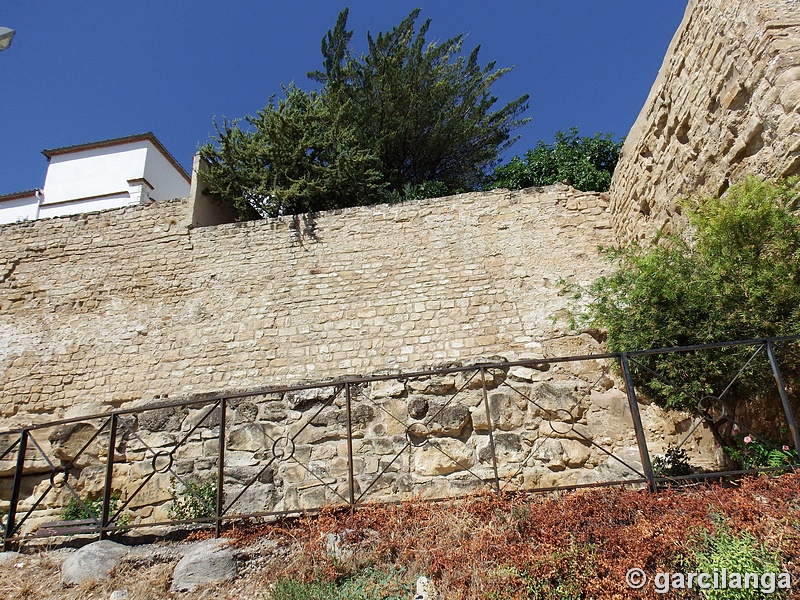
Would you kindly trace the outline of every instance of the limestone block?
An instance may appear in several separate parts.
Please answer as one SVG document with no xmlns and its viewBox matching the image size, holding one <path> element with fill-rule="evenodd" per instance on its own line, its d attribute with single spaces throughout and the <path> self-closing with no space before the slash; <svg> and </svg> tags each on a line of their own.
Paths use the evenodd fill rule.
<svg viewBox="0 0 800 600">
<path fill-rule="evenodd" d="M 269 401 L 264 403 L 260 404 L 260 418 L 266 421 L 277 422 L 286 419 L 287 415 L 287 409 L 282 401 Z"/>
<path fill-rule="evenodd" d="M 298 507 L 302 510 L 311 510 L 320 508 L 328 504 L 328 495 L 325 488 L 321 486 L 317 486 L 312 488 L 300 491 L 299 496 Z"/>
<path fill-rule="evenodd" d="M 226 445 L 227 449 L 238 451 L 253 452 L 264 450 L 269 450 L 273 447 L 274 440 L 269 437 L 267 429 L 263 424 L 255 423 L 247 423 L 229 430 Z"/>
<path fill-rule="evenodd" d="M 307 410 L 316 404 L 324 403 L 331 399 L 336 393 L 335 387 L 319 387 L 300 390 L 287 393 L 285 397 L 288 406 L 293 410 L 303 411 Z"/>
<path fill-rule="evenodd" d="M 185 415 L 183 409 L 177 408 L 163 408 L 147 410 L 139 414 L 138 419 L 139 428 L 143 430 L 154 431 L 164 431 L 171 432 L 180 431 Z"/>
<path fill-rule="evenodd" d="M 235 404 L 235 422 L 240 423 L 253 422 L 257 420 L 259 410 L 258 405 L 250 401 L 243 401 Z"/>
<path fill-rule="evenodd" d="M 387 380 L 383 381 L 373 381 L 370 385 L 370 397 L 374 399 L 378 399 L 390 397 L 394 398 L 402 396 L 406 392 L 405 384 L 398 380 Z"/>
<path fill-rule="evenodd" d="M 171 490 L 173 483 L 173 477 L 167 473 L 157 473 L 152 476 L 144 487 L 140 489 L 142 481 L 140 478 L 133 479 L 127 483 L 121 492 L 122 498 L 126 500 L 130 499 L 128 507 L 132 509 L 151 505 L 155 505 L 172 500 L 172 495 Z"/>
<path fill-rule="evenodd" d="M 220 408 L 211 404 L 197 408 L 188 407 L 185 411 L 185 417 L 181 425 L 182 431 L 187 431 L 199 424 L 205 429 L 217 428 L 220 423 Z M 230 410 L 228 416 L 229 422 L 233 422 L 233 414 Z M 169 430 L 170 423 L 168 422 L 165 430 Z"/>
<path fill-rule="evenodd" d="M 531 453 L 532 458 L 541 464 L 553 470 L 562 470 L 566 465 L 562 440 L 551 438 L 539 438 L 533 442 Z"/>
<path fill-rule="evenodd" d="M 489 392 L 487 397 L 492 425 L 494 428 L 506 431 L 514 430 L 523 426 L 527 410 L 527 400 L 515 392 L 503 390 Z M 472 417 L 473 425 L 476 431 L 487 431 L 489 427 L 489 419 L 486 412 L 485 403 L 482 403 L 472 411 Z"/>
<path fill-rule="evenodd" d="M 547 373 L 549 366 L 545 363 L 542 369 L 523 366 L 512 367 L 509 371 L 509 376 L 512 380 L 528 382 L 543 381 L 552 379 L 552 375 Z"/>
<path fill-rule="evenodd" d="M 583 469 L 581 475 L 577 483 L 591 483 L 621 481 L 631 479 L 637 479 L 642 477 L 636 471 L 642 472 L 642 467 L 638 447 L 634 446 L 630 446 L 619 450 L 613 453 L 614 457 L 609 457 L 603 462 L 593 469 Z"/>
<path fill-rule="evenodd" d="M 470 412 L 468 408 L 458 403 L 452 402 L 444 405 L 437 403 L 433 404 L 429 411 L 429 421 L 428 425 L 429 433 L 434 436 L 448 436 L 457 437 L 461 435 L 470 420 Z"/>
<path fill-rule="evenodd" d="M 562 380 L 536 383 L 530 387 L 530 408 L 532 416 L 545 418 L 551 420 L 558 420 L 566 422 L 573 422 L 581 418 L 584 410 L 577 397 L 578 387 L 574 380 Z"/>
<path fill-rule="evenodd" d="M 443 395 L 452 392 L 455 388 L 455 377 L 452 375 L 444 375 L 436 376 L 409 380 L 407 385 L 409 389 L 416 393 L 426 394 Z"/>
<path fill-rule="evenodd" d="M 414 472 L 423 476 L 437 476 L 446 475 L 472 467 L 474 463 L 474 450 L 462 442 L 452 438 L 433 439 L 427 444 L 419 448 L 415 448 L 413 452 L 414 462 Z"/>
<path fill-rule="evenodd" d="M 345 428 L 347 422 L 346 415 L 346 411 L 336 406 L 327 406 L 323 407 L 318 407 L 311 418 L 308 422 L 313 426 L 320 427 L 338 427 Z"/>
<path fill-rule="evenodd" d="M 407 407 L 408 415 L 413 419 L 422 419 L 427 415 L 429 407 L 428 398 L 423 395 L 410 395 L 407 401 Z"/>
<path fill-rule="evenodd" d="M 82 469 L 76 487 L 80 490 L 82 495 L 90 495 L 94 497 L 104 490 L 106 471 L 105 465 L 90 465 Z"/>
<path fill-rule="evenodd" d="M 97 432 L 97 428 L 88 423 L 75 423 L 62 426 L 49 435 L 48 439 L 54 457 L 62 461 L 67 462 L 77 458 L 75 464 L 79 467 L 97 462 L 100 455 L 105 453 L 102 442 L 102 435 L 91 441 Z"/>
<path fill-rule="evenodd" d="M 248 514 L 265 512 L 273 510 L 277 502 L 277 491 L 274 485 L 259 482 L 255 482 L 242 492 L 242 485 L 236 485 L 226 486 L 226 496 L 232 500 L 238 496 L 238 498 L 228 510 L 227 514 Z"/>
<path fill-rule="evenodd" d="M 459 390 L 482 390 L 485 382 L 486 388 L 491 389 L 502 383 L 506 377 L 506 373 L 501 369 L 485 369 L 482 379 L 480 371 L 467 371 L 454 374 L 455 382 L 455 388 Z M 504 357 L 495 356 L 488 358 L 479 358 L 469 361 L 465 366 L 472 364 L 505 362 Z"/>
<path fill-rule="evenodd" d="M 498 465 L 503 465 L 509 463 L 518 463 L 524 456 L 524 451 L 522 443 L 522 439 L 520 435 L 513 433 L 498 432 L 493 435 L 494 447 L 494 454 L 497 459 Z M 479 462 L 489 464 L 493 463 L 492 444 L 487 439 L 487 443 L 478 450 L 478 458 Z"/>
<path fill-rule="evenodd" d="M 599 440 L 605 440 L 613 442 L 625 439 L 630 439 L 633 434 L 633 426 L 627 396 L 617 390 L 610 390 L 606 393 L 597 393 L 592 395 L 590 401 L 591 403 L 585 415 L 585 419 L 591 436 Z"/>
<path fill-rule="evenodd" d="M 563 439 L 561 442 L 563 453 L 563 461 L 568 468 L 573 468 L 582 467 L 590 457 L 591 451 L 587 445 L 577 440 Z"/>
</svg>

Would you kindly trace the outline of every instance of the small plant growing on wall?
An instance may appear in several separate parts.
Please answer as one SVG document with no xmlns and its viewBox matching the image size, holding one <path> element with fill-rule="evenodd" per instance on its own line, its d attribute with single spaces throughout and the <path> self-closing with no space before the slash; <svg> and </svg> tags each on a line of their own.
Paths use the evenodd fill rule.
<svg viewBox="0 0 800 600">
<path fill-rule="evenodd" d="M 783 467 L 800 463 L 797 451 L 786 445 L 775 443 L 765 439 L 760 439 L 753 435 L 740 432 L 733 435 L 733 443 L 725 449 L 730 458 L 738 462 L 743 469 L 768 468 Z"/>
<path fill-rule="evenodd" d="M 173 478 L 170 489 L 172 503 L 168 511 L 169 518 L 175 520 L 201 519 L 215 516 L 217 497 L 217 483 L 216 479 L 211 478 L 203 481 L 188 481 L 179 489 Z"/>
<path fill-rule="evenodd" d="M 91 519 L 100 519 L 102 515 L 102 498 L 91 499 L 87 498 L 80 501 L 72 495 L 61 513 L 62 520 L 67 521 L 71 521 Z M 109 514 L 112 518 L 117 512 L 118 505 L 121 497 L 120 492 L 116 491 L 111 494 L 109 504 Z M 123 526 L 130 523 L 130 514 L 124 514 L 117 518 L 115 524 L 119 526 Z"/>
<path fill-rule="evenodd" d="M 653 470 L 656 477 L 675 477 L 684 476 L 692 474 L 693 469 L 685 450 L 678 448 L 669 448 L 663 456 L 656 456 L 653 461 Z"/>
</svg>

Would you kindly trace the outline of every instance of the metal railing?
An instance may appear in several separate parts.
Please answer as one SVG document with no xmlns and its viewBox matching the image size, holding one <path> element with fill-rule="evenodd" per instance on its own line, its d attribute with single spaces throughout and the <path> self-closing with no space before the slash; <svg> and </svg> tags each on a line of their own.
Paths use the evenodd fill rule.
<svg viewBox="0 0 800 600">
<path fill-rule="evenodd" d="M 708 352 L 752 349 L 731 381 L 712 396 L 700 398 L 693 424 L 681 435 L 675 434 L 675 450 L 697 442 L 704 422 L 727 423 L 767 444 L 771 442 L 745 422 L 708 404 L 721 403 L 743 372 L 757 363 L 772 373 L 791 444 L 800 449 L 800 439 L 780 362 L 782 357 L 795 371 L 800 362 L 797 336 L 630 352 L 479 363 L 403 373 L 346 378 L 311 384 L 267 388 L 245 393 L 162 403 L 99 415 L 71 418 L 0 433 L 0 501 L 4 502 L 3 539 L 6 548 L 30 538 L 84 532 L 104 538 L 122 530 L 194 523 L 213 524 L 217 536 L 227 520 L 276 516 L 316 510 L 334 504 L 349 506 L 419 497 L 430 499 L 452 498 L 482 490 L 495 492 L 638 484 L 655 490 L 660 483 L 769 470 L 708 468 L 690 475 L 667 477 L 655 470 L 637 395 L 637 377 L 667 379 L 649 367 L 647 357 L 654 354 Z M 594 417 L 611 418 L 592 404 L 593 395 L 607 393 L 611 374 L 621 379 L 627 401 L 612 407 L 619 438 L 604 437 L 587 425 Z"/>
</svg>

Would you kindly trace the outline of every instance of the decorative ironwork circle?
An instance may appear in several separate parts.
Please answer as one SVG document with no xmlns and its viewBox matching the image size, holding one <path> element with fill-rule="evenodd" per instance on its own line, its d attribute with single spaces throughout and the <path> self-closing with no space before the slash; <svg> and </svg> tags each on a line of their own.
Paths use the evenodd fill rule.
<svg viewBox="0 0 800 600">
<path fill-rule="evenodd" d="M 573 415 L 568 411 L 564 409 L 558 409 L 555 413 L 556 418 L 548 421 L 551 430 L 556 434 L 563 435 L 570 433 L 574 428 Z"/>
<path fill-rule="evenodd" d="M 722 417 L 726 416 L 726 410 L 725 403 L 718 397 L 711 395 L 707 395 L 700 399 L 697 404 L 698 408 L 701 412 L 710 413 L 713 411 L 718 413 L 718 416 Z"/>
<path fill-rule="evenodd" d="M 283 437 L 284 438 L 279 438 L 273 443 L 272 452 L 275 458 L 286 460 L 292 458 L 295 452 L 295 443 L 291 438 Z"/>
<path fill-rule="evenodd" d="M 412 446 L 419 447 L 423 446 L 429 442 L 428 438 L 429 434 L 429 431 L 427 427 L 424 423 L 414 423 L 406 428 L 406 436 L 408 441 Z"/>
<path fill-rule="evenodd" d="M 166 473 L 171 469 L 174 461 L 174 457 L 170 452 L 162 451 L 154 455 L 152 459 L 152 467 L 155 473 Z M 166 458 L 166 461 L 162 460 Z"/>
<path fill-rule="evenodd" d="M 57 489 L 63 488 L 67 485 L 69 477 L 69 471 L 65 468 L 59 468 L 52 471 L 50 475 L 50 482 L 53 487 Z"/>
</svg>

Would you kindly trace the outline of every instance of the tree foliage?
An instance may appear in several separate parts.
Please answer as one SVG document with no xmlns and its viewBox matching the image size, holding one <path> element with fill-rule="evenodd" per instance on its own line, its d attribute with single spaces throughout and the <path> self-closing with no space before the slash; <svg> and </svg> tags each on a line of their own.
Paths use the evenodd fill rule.
<svg viewBox="0 0 800 600">
<path fill-rule="evenodd" d="M 555 141 L 551 144 L 546 144 L 540 140 L 534 149 L 527 152 L 523 158 L 515 157 L 507 164 L 496 169 L 489 185 L 494 188 L 522 189 L 526 187 L 550 185 L 565 181 L 577 189 L 584 191 L 608 191 L 623 142 L 615 142 L 612 135 L 598 133 L 592 137 L 580 137 L 578 129 L 574 127 L 567 133 L 560 131 L 555 134 Z"/>
<path fill-rule="evenodd" d="M 589 303 L 577 320 L 606 331 L 609 350 L 626 351 L 800 334 L 800 216 L 797 211 L 798 191 L 791 183 L 767 183 L 751 178 L 733 187 L 721 198 L 702 198 L 686 205 L 693 232 L 682 237 L 671 237 L 647 249 L 634 245 L 609 253 L 619 266 L 612 275 L 600 278 L 589 288 Z M 705 396 L 720 394 L 749 357 L 753 348 L 729 348 L 721 350 L 636 357 L 639 362 L 664 378 L 655 377 L 644 368 L 636 368 L 637 376 L 657 403 L 663 406 L 692 409 Z M 766 361 L 761 359 L 743 371 L 728 398 L 733 399 L 746 393 L 759 393 L 774 386 Z"/>
<path fill-rule="evenodd" d="M 204 177 L 212 192 L 233 203 L 239 217 L 245 219 L 309 212 L 369 203 L 382 188 L 377 159 L 369 150 L 363 149 L 356 142 L 355 127 L 346 121 L 339 107 L 333 106 L 325 95 L 314 92 L 308 93 L 293 86 L 284 89 L 285 97 L 277 101 L 272 97 L 268 105 L 254 116 L 245 117 L 246 129 L 242 129 L 237 121 L 216 126 L 217 136 L 199 151 L 210 167 Z"/>
<path fill-rule="evenodd" d="M 389 32 L 367 36 L 368 52 L 357 56 L 350 45 L 354 31 L 347 29 L 347 8 L 322 40 L 323 69 L 308 74 L 322 88 L 309 94 L 293 86 L 284 89 L 285 98 L 271 101 L 255 116 L 244 117 L 245 128 L 238 127 L 241 121 L 223 122 L 215 137 L 199 150 L 210 166 L 204 177 L 211 191 L 234 203 L 241 218 L 303 212 L 406 198 L 430 190 L 442 193 L 481 188 L 502 152 L 516 140 L 510 133 L 528 120 L 521 116 L 527 108 L 527 94 L 494 111 L 497 100 L 490 87 L 511 69 L 496 69 L 493 61 L 483 68 L 478 62 L 479 47 L 462 56 L 463 34 L 439 43 L 426 41 L 430 19 L 417 28 L 418 8 Z"/>
</svg>

